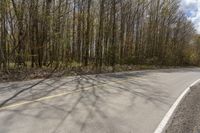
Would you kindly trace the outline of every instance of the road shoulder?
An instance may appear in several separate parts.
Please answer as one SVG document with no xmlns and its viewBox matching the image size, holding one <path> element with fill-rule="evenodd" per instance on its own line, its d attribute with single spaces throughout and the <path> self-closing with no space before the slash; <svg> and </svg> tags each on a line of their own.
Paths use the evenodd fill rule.
<svg viewBox="0 0 200 133">
<path fill-rule="evenodd" d="M 198 85 L 193 86 L 190 91 L 181 102 L 177 108 L 175 112 L 173 117 L 168 125 L 168 126 L 165 132 L 168 133 L 199 133 L 200 131 L 200 101 L 200 84 L 196 84 Z"/>
</svg>

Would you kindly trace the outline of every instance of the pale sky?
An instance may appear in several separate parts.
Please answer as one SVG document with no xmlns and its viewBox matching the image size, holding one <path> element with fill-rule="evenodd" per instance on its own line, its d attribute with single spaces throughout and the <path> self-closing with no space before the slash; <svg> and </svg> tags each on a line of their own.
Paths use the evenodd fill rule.
<svg viewBox="0 0 200 133">
<path fill-rule="evenodd" d="M 200 32 L 200 0 L 181 0 L 181 5 L 183 10 L 191 21 L 195 24 L 196 29 L 199 34 Z"/>
</svg>

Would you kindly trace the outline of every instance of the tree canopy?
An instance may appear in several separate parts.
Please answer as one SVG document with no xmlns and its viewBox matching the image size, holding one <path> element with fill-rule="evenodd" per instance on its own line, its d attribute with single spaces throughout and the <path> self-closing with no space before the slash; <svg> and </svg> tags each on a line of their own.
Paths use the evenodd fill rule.
<svg viewBox="0 0 200 133">
<path fill-rule="evenodd" d="M 102 66 L 114 66 L 117 64 L 147 64 L 170 65 L 183 65 L 191 63 L 190 57 L 192 52 L 185 52 L 190 49 L 191 41 L 194 37 L 195 31 L 193 24 L 187 19 L 185 15 L 180 9 L 180 5 L 179 0 L 0 0 L 0 61 L 1 69 L 8 69 L 15 66 L 15 68 L 26 67 L 34 67 L 39 68 L 44 67 L 52 67 L 55 65 L 63 65 L 66 67 L 73 63 L 77 63 L 83 66 L 93 65 L 100 70 Z"/>
</svg>

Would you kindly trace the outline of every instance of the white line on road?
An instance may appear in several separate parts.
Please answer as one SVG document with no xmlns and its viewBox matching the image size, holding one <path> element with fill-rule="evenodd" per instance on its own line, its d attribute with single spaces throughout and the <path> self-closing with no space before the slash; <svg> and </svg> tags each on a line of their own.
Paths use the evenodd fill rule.
<svg viewBox="0 0 200 133">
<path fill-rule="evenodd" d="M 170 109 L 164 117 L 160 124 L 159 125 L 154 132 L 155 133 L 163 133 L 166 127 L 166 126 L 171 118 L 177 107 L 185 96 L 186 96 L 191 89 L 191 87 L 198 83 L 199 81 L 200 83 L 200 79 L 197 80 L 193 83 L 182 93 L 171 107 Z"/>
</svg>

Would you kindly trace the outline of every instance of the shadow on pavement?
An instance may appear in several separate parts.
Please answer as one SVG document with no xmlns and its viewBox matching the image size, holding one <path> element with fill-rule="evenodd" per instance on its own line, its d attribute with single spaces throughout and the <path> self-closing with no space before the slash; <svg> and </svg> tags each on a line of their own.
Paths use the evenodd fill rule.
<svg viewBox="0 0 200 133">
<path fill-rule="evenodd" d="M 154 105 L 159 108 L 162 108 L 162 106 L 168 104 L 168 94 L 161 89 L 156 89 L 153 85 L 140 81 L 132 79 L 130 80 L 128 79 L 137 77 L 142 78 L 148 74 L 148 72 L 135 72 L 131 73 L 124 73 L 111 74 L 92 76 L 88 76 L 80 75 L 67 80 L 63 79 L 45 79 L 38 82 L 24 89 L 20 90 L 16 93 L 2 102 L 1 102 L 0 106 L 2 107 L 8 103 L 10 104 L 19 101 L 28 100 L 32 100 L 47 96 L 54 94 L 59 90 L 59 92 L 66 91 L 72 91 L 81 90 L 78 93 L 61 97 L 57 99 L 60 101 L 54 100 L 58 103 L 51 103 L 47 101 L 41 101 L 37 103 L 43 105 L 42 108 L 26 105 L 22 107 L 22 110 L 14 109 L 9 111 L 19 114 L 23 116 L 33 117 L 39 119 L 45 119 L 49 121 L 53 119 L 58 120 L 52 132 L 53 133 L 58 132 L 59 128 L 64 125 L 67 119 L 69 119 L 80 126 L 80 131 L 84 131 L 88 127 L 88 123 L 94 122 L 97 117 L 103 121 L 107 121 L 105 120 L 108 119 L 109 112 L 120 112 L 121 109 L 129 110 L 134 108 L 135 100 L 139 98 L 139 99 L 143 99 L 146 103 L 150 103 Z M 45 115 L 46 111 L 54 110 L 52 115 Z M 37 110 L 36 114 L 32 115 L 28 113 L 31 110 Z M 83 119 L 77 118 L 77 117 L 82 114 L 85 116 Z M 120 98 L 124 99 L 125 103 L 121 103 Z M 156 83 L 158 81 L 152 79 L 152 83 Z M 86 86 L 91 88 L 88 90 L 84 89 Z M 11 85 L 9 89 L 14 90 Z M 117 82 L 121 80 L 124 80 L 124 82 Z M 15 84 L 13 87 L 17 87 Z M 4 95 L 4 93 L 0 95 Z M 1 87 L 0 92 L 1 93 Z M 12 119 L 12 117 L 9 118 Z"/>
</svg>

